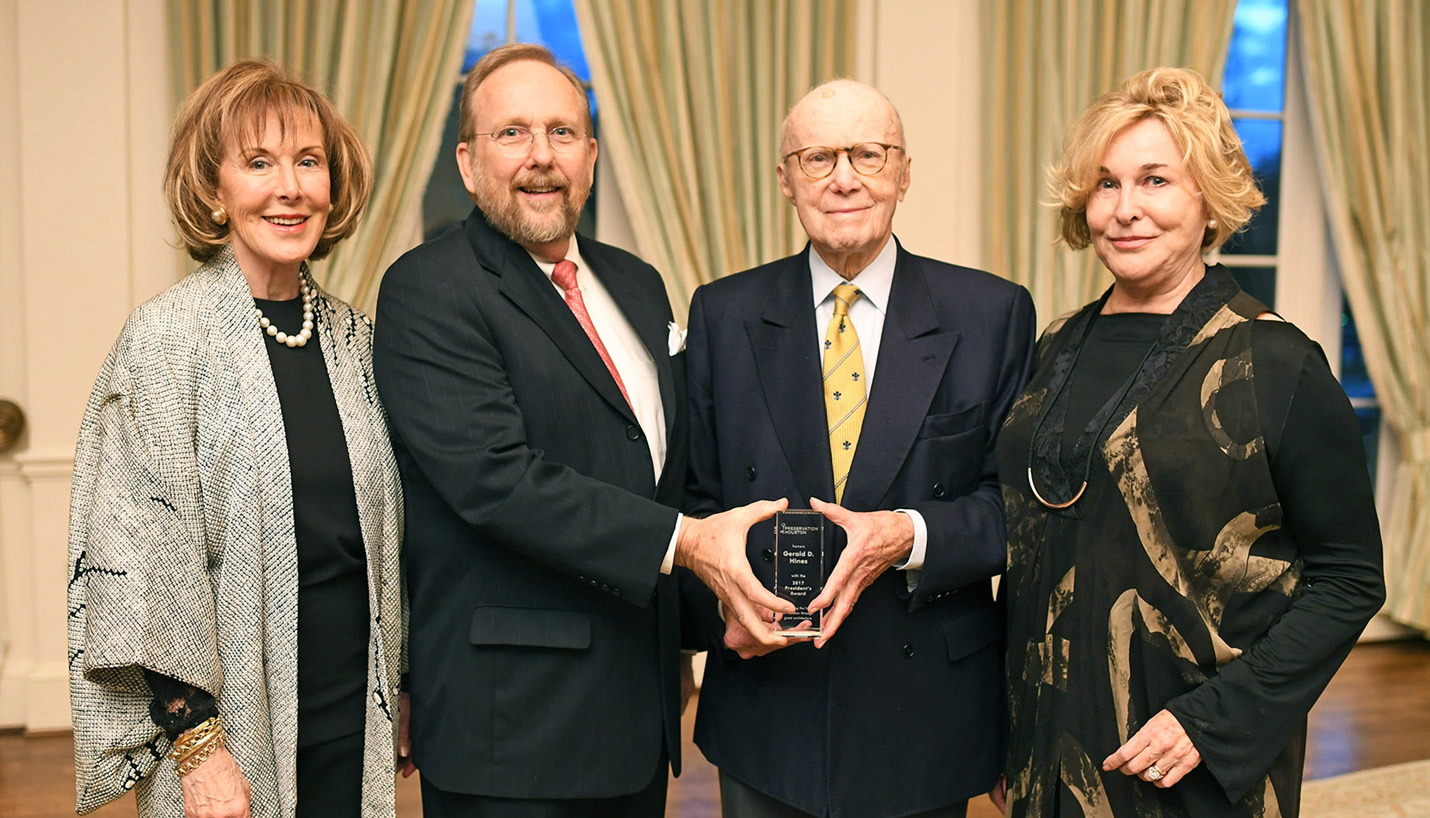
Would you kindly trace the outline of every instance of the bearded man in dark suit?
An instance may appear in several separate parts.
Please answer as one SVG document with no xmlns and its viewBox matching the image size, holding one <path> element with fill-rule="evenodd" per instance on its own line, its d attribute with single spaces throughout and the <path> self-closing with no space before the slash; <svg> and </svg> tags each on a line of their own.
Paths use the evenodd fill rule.
<svg viewBox="0 0 1430 818">
<path fill-rule="evenodd" d="M 573 234 L 591 186 L 597 152 L 586 95 L 579 80 L 540 46 L 514 45 L 488 52 L 464 81 L 457 162 L 477 207 L 461 228 L 407 253 L 388 270 L 381 286 L 374 354 L 377 385 L 388 412 L 406 500 L 405 561 L 410 603 L 410 752 L 421 773 L 426 816 L 662 816 L 668 765 L 679 772 L 681 690 L 675 566 L 684 566 L 719 591 L 724 603 L 757 627 L 756 605 L 787 607 L 757 583 L 742 553 L 748 527 L 784 505 L 769 501 L 704 519 L 678 516 L 687 447 L 683 362 L 664 286 L 655 269 L 628 253 Z"/>
<path fill-rule="evenodd" d="M 995 435 L 1025 381 L 1036 325 L 1027 290 L 992 275 L 912 255 L 892 235 L 892 218 L 910 183 L 911 164 L 900 117 L 886 98 L 870 86 L 839 79 L 812 90 L 785 119 L 777 178 L 811 241 L 802 253 L 704 285 L 692 299 L 687 363 L 692 425 L 687 510 L 705 514 L 771 496 L 822 512 L 834 526 L 828 583 L 810 607 L 823 610 L 822 637 L 769 643 L 771 616 L 754 629 L 734 615 L 721 622 L 715 599 L 696 583 L 685 583 L 688 603 L 711 650 L 700 698 L 695 741 L 719 768 L 724 816 L 775 816 L 962 816 L 971 795 L 993 789 L 1002 765 L 1002 614 L 990 588 L 1006 561 L 1001 495 L 993 459 Z M 748 537 L 748 558 L 764 582 L 772 581 L 773 525 L 761 524 Z"/>
</svg>

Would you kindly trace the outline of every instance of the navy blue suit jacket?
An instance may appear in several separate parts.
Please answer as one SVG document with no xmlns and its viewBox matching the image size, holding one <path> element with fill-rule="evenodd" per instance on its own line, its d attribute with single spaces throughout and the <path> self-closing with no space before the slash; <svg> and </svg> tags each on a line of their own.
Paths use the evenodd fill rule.
<svg viewBox="0 0 1430 818">
<path fill-rule="evenodd" d="M 387 271 L 381 286 L 373 353 L 376 381 L 389 416 L 406 502 L 405 565 L 411 608 L 409 642 L 413 756 L 423 775 L 445 791 L 515 798 L 593 798 L 635 793 L 660 771 L 662 745 L 679 772 L 678 601 L 674 578 L 658 573 L 678 516 L 686 446 L 682 358 L 667 354 L 670 308 L 662 280 L 652 267 L 626 252 L 582 237 L 579 248 L 655 360 L 667 428 L 668 458 L 657 485 L 644 432 L 573 314 L 525 250 L 492 228 L 476 210 L 461 228 L 405 254 Z"/>
<path fill-rule="evenodd" d="M 912 255 L 899 248 L 869 403 L 842 504 L 854 511 L 916 508 L 928 524 L 928 547 L 922 577 L 911 595 L 903 571 L 887 571 L 864 592 L 834 638 L 820 651 L 805 642 L 747 662 L 720 647 L 722 632 L 710 594 L 693 581 L 685 582 L 693 636 L 712 648 L 700 697 L 695 741 L 713 763 L 756 789 L 817 816 L 891 816 L 932 809 L 990 790 L 1001 768 L 1004 706 L 1002 667 L 1003 616 L 988 582 L 1006 563 L 1002 500 L 993 458 L 995 434 L 1024 384 L 1034 340 L 1034 309 L 1026 289 L 994 276 Z M 759 499 L 790 498 L 791 507 L 808 507 L 808 497 L 833 498 L 819 349 L 807 247 L 804 253 L 710 283 L 696 291 L 691 308 L 687 364 L 691 418 L 687 511 L 707 514 Z M 770 584 L 773 526 L 767 522 L 752 529 L 747 551 L 758 576 Z M 846 540 L 836 526 L 830 568 Z"/>
</svg>

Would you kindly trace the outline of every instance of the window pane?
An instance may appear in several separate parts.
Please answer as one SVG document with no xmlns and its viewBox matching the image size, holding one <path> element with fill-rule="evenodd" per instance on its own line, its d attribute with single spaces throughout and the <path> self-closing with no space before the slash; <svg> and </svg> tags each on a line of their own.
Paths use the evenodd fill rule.
<svg viewBox="0 0 1430 818">
<path fill-rule="evenodd" d="M 551 50 L 558 60 L 568 66 L 585 82 L 590 83 L 590 72 L 582 44 L 573 0 L 515 0 L 516 14 L 516 36 L 518 41 L 539 43 Z"/>
<path fill-rule="evenodd" d="M 1347 300 L 1343 297 L 1342 305 L 1341 380 L 1342 386 L 1351 398 L 1374 398 L 1375 394 L 1366 365 L 1363 351 L 1354 319 Z"/>
<path fill-rule="evenodd" d="M 1257 267 L 1243 267 L 1227 266 L 1243 290 L 1270 308 L 1275 309 L 1276 268 L 1263 266 Z"/>
<path fill-rule="evenodd" d="M 1239 0 L 1236 6 L 1234 28 L 1223 83 L 1223 96 L 1228 108 L 1261 111 L 1282 111 L 1284 107 L 1284 93 L 1287 39 L 1287 0 Z"/>
<path fill-rule="evenodd" d="M 1232 237 L 1222 249 L 1225 254 L 1275 255 L 1277 251 L 1277 234 L 1279 218 L 1282 130 L 1282 122 L 1275 120 L 1235 119 L 1234 124 L 1241 139 L 1256 179 L 1267 199 L 1267 203 L 1254 216 L 1244 231 Z"/>
<path fill-rule="evenodd" d="M 507 0 L 474 0 L 474 10 L 462 68 L 463 75 L 471 68 L 482 55 L 506 42 Z"/>
</svg>

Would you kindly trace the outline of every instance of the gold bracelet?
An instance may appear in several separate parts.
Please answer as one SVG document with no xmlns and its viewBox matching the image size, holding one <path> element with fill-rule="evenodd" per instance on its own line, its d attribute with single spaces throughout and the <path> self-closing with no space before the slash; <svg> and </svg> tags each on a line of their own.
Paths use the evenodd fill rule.
<svg viewBox="0 0 1430 818">
<path fill-rule="evenodd" d="M 224 746 L 222 736 L 218 736 L 216 740 L 206 744 L 201 748 L 186 757 L 176 768 L 176 773 L 180 779 L 191 773 L 212 756 L 216 751 Z"/>
<path fill-rule="evenodd" d="M 222 744 L 225 738 L 223 731 L 217 731 L 206 736 L 197 743 L 190 746 L 182 752 L 172 756 L 177 765 L 181 765 L 189 758 L 200 752 L 205 748 L 215 743 Z"/>
<path fill-rule="evenodd" d="M 220 716 L 213 716 L 196 726 L 180 734 L 175 741 L 171 753 L 171 757 L 176 758 L 186 752 L 208 736 L 222 730 L 222 721 Z"/>
</svg>

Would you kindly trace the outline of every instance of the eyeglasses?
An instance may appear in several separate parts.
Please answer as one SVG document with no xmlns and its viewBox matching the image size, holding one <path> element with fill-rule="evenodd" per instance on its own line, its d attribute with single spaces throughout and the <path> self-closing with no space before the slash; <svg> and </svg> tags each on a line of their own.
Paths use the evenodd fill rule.
<svg viewBox="0 0 1430 818">
<path fill-rule="evenodd" d="M 557 126 L 544 131 L 534 131 L 523 126 L 510 125 L 492 132 L 478 133 L 474 136 L 486 136 L 491 138 L 501 152 L 513 156 L 525 155 L 531 150 L 536 134 L 543 134 L 553 152 L 564 153 L 571 151 L 581 142 L 583 134 L 570 126 Z"/>
<path fill-rule="evenodd" d="M 853 170 L 862 175 L 871 176 L 879 174 L 887 163 L 889 150 L 903 150 L 902 146 L 871 142 L 866 142 L 843 148 L 834 148 L 822 146 L 810 146 L 786 154 L 781 161 L 796 157 L 801 170 L 812 179 L 822 179 L 830 175 L 837 165 L 839 153 L 845 154 Z"/>
</svg>

